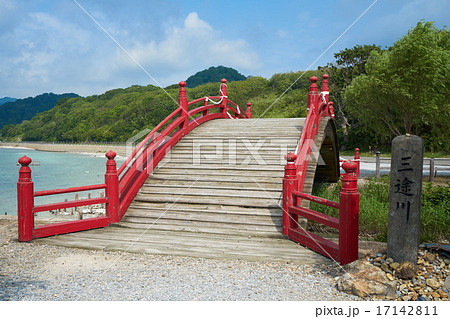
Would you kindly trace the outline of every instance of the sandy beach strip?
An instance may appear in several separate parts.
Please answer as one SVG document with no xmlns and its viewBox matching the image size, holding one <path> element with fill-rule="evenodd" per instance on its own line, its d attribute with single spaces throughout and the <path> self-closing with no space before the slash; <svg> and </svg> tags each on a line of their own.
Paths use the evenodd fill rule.
<svg viewBox="0 0 450 319">
<path fill-rule="evenodd" d="M 94 154 L 98 155 L 100 153 L 106 154 L 109 150 L 113 150 L 115 152 L 120 156 L 127 156 L 127 145 L 120 145 L 84 144 L 61 144 L 43 143 L 39 143 L 1 142 L 0 144 L 0 148 L 12 148 L 31 149 L 40 151 L 55 152 L 66 152 L 71 153 L 90 154 Z"/>
</svg>

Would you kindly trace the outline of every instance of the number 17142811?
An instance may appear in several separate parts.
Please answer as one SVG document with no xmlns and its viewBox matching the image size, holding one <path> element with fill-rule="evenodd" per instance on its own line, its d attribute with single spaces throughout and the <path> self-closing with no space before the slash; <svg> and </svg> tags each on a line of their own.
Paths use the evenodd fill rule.
<svg viewBox="0 0 450 319">
<path fill-rule="evenodd" d="M 399 306 L 389 306 L 377 306 L 377 315 L 381 315 L 385 316 L 389 315 L 420 316 L 422 315 L 427 316 L 434 316 L 438 315 L 437 312 L 436 306 Z"/>
</svg>

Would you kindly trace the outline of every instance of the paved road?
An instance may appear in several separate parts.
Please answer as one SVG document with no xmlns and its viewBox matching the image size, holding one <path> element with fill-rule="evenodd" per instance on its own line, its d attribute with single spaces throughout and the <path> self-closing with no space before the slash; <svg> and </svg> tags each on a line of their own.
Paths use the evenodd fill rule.
<svg viewBox="0 0 450 319">
<path fill-rule="evenodd" d="M 361 157 L 361 176 L 371 176 L 375 174 L 375 169 L 376 157 Z M 450 158 L 435 158 L 435 169 L 438 175 L 446 176 L 450 176 Z M 387 157 L 381 157 L 380 169 L 382 175 L 389 174 L 390 170 L 390 163 L 391 159 Z M 423 172 L 424 176 L 429 176 L 430 164 L 430 159 L 424 159 Z M 341 156 L 341 159 L 353 159 L 353 157 L 345 156 Z"/>
</svg>

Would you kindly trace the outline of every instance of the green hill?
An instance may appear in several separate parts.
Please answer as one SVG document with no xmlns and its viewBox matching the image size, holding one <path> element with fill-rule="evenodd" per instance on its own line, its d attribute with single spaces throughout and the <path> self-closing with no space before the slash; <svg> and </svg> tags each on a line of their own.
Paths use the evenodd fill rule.
<svg viewBox="0 0 450 319">
<path fill-rule="evenodd" d="M 186 87 L 193 88 L 197 86 L 208 83 L 220 82 L 224 78 L 228 80 L 228 82 L 235 81 L 243 81 L 247 79 L 247 77 L 241 74 L 236 70 L 229 67 L 220 66 L 216 67 L 211 67 L 202 71 L 198 72 L 194 75 L 190 76 L 186 81 Z"/>
<path fill-rule="evenodd" d="M 46 111 L 54 107 L 59 100 L 64 98 L 73 97 L 78 97 L 78 95 L 73 93 L 58 94 L 50 93 L 45 93 L 35 97 L 31 97 L 23 99 L 18 99 L 14 101 L 3 103 L 5 104 L 0 105 L 0 128 L 6 125 L 11 124 L 17 124 L 30 119 L 35 115 L 41 112 Z"/>
<path fill-rule="evenodd" d="M 5 98 L 0 98 L 0 105 L 1 105 L 8 102 L 13 102 L 17 100 L 18 99 L 7 97 L 3 97 Z"/>
<path fill-rule="evenodd" d="M 164 118 L 177 108 L 178 91 L 178 85 L 171 85 L 165 89 L 169 96 L 160 88 L 150 85 L 148 86 L 134 86 L 124 89 L 116 89 L 97 96 L 69 98 L 60 100 L 54 108 L 38 114 L 29 120 L 17 125 L 7 125 L 0 130 L 0 136 L 2 140 L 16 141 L 59 141 L 74 142 L 97 141 L 112 141 L 121 142 L 125 141 L 145 128 L 151 129 L 161 122 Z M 319 73 L 316 71 L 305 74 L 288 93 L 284 95 L 273 105 L 277 98 L 286 88 L 286 83 L 290 83 L 298 77 L 300 73 L 275 74 L 270 80 L 260 77 L 252 77 L 242 81 L 234 81 L 228 84 L 228 95 L 231 100 L 237 103 L 245 110 L 247 101 L 253 103 L 252 109 L 254 117 L 294 117 L 306 115 L 306 102 L 308 90 L 308 77 Z M 188 99 L 191 100 L 205 96 L 218 96 L 220 82 L 200 85 L 187 91 Z M 298 101 L 306 101 L 300 105 Z"/>
</svg>

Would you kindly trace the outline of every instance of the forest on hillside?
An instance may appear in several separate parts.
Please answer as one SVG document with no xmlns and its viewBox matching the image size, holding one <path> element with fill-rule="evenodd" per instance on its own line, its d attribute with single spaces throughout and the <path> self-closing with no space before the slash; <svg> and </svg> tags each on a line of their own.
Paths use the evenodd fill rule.
<svg viewBox="0 0 450 319">
<path fill-rule="evenodd" d="M 450 33 L 447 28 L 437 29 L 432 22 L 420 22 L 390 48 L 382 48 L 376 45 L 359 45 L 336 53 L 334 62 L 313 71 L 281 73 L 275 74 L 268 79 L 256 76 L 240 81 L 229 81 L 228 86 L 228 97 L 244 109 L 247 102 L 252 102 L 253 118 L 306 117 L 306 105 L 310 77 L 314 75 L 319 77 L 326 72 L 330 75 L 330 98 L 334 103 L 340 144 L 343 149 L 359 148 L 367 151 L 388 150 L 393 137 L 407 133 L 418 135 L 424 139 L 426 150 L 450 153 L 450 142 L 448 138 L 450 127 L 449 81 L 450 77 Z M 52 109 L 38 114 L 31 119 L 17 125 L 7 125 L 0 130 L 0 139 L 14 141 L 60 141 L 71 142 L 102 141 L 121 142 L 125 141 L 145 128 L 152 129 L 177 107 L 178 85 L 171 85 L 164 90 L 151 85 L 112 90 L 100 95 L 62 99 Z M 187 90 L 188 99 L 193 100 L 202 96 L 218 96 L 220 82 L 201 84 Z"/>
<path fill-rule="evenodd" d="M 29 120 L 38 113 L 48 110 L 54 107 L 59 100 L 66 98 L 78 97 L 78 95 L 73 93 L 58 94 L 50 93 L 45 93 L 35 97 L 31 97 L 22 99 L 10 99 L 6 102 L 0 105 L 0 128 L 1 128 L 9 124 L 17 124 L 21 123 L 25 120 Z"/>
</svg>

